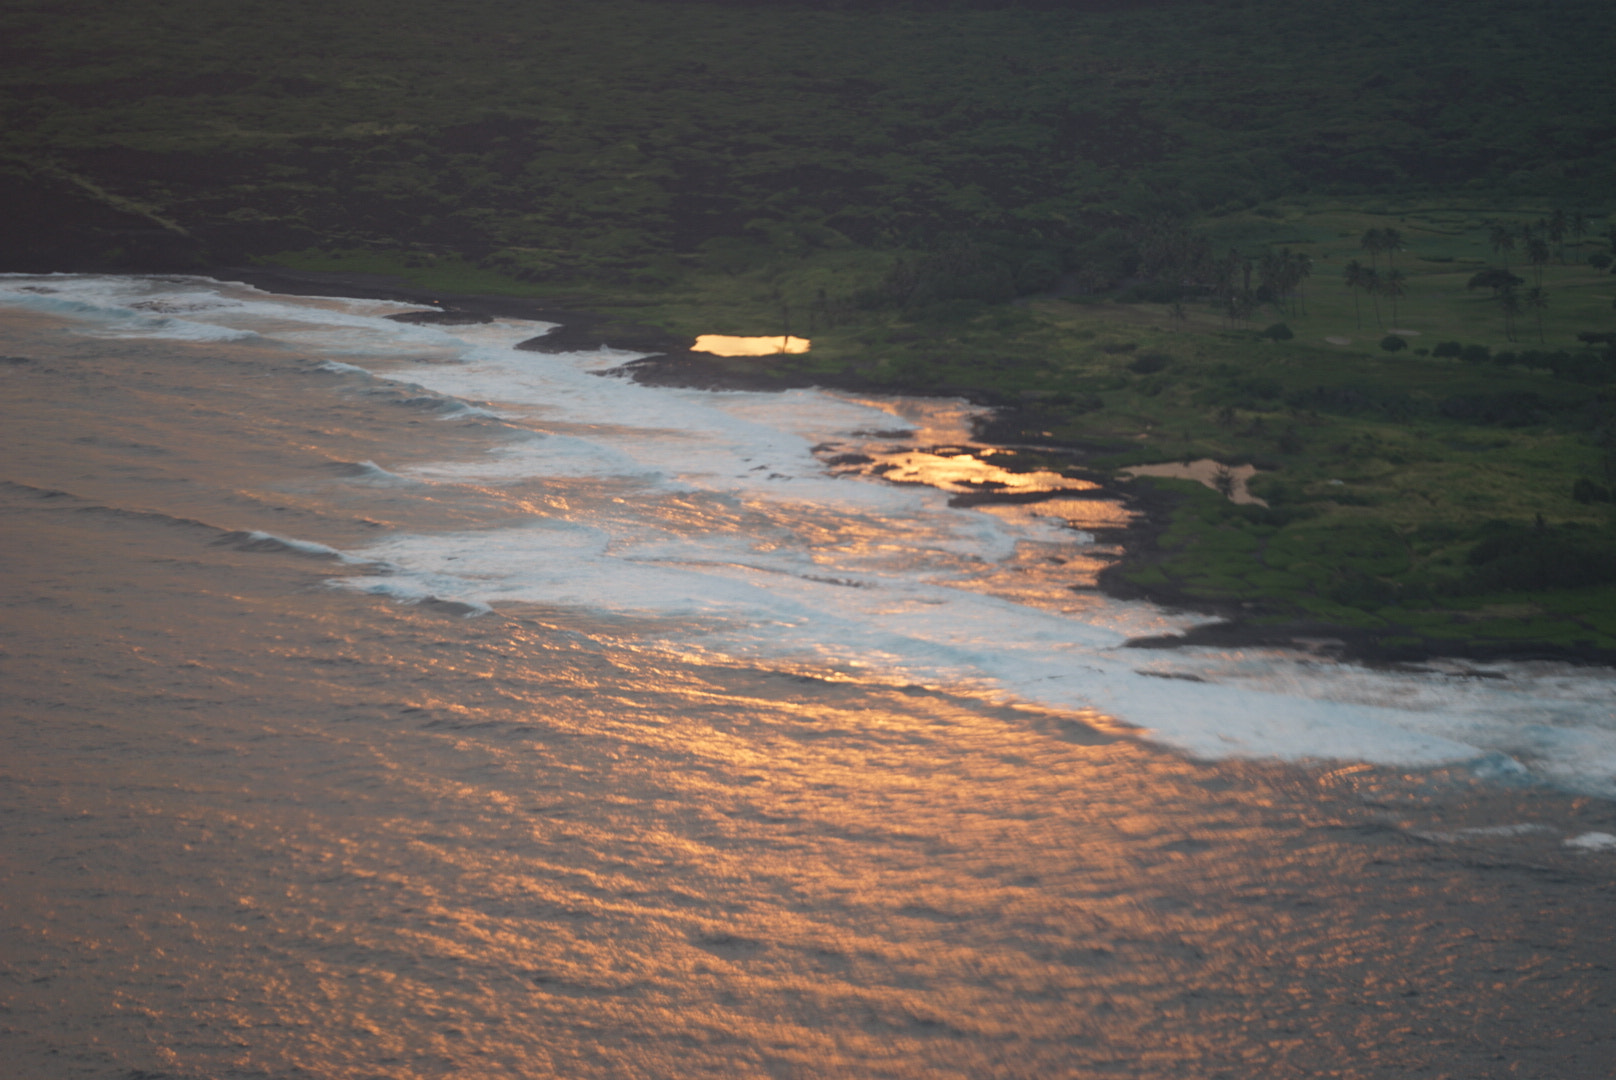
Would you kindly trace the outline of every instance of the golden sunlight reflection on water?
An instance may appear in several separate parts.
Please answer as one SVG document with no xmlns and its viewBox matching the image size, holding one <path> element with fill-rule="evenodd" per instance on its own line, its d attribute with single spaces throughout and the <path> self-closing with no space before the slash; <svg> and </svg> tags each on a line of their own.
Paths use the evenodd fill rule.
<svg viewBox="0 0 1616 1080">
<path fill-rule="evenodd" d="M 955 493 L 988 489 L 1016 492 L 1041 492 L 1093 490 L 1099 485 L 1086 481 L 1070 479 L 1057 472 L 1041 469 L 1023 473 L 1015 472 L 983 460 L 970 451 L 906 451 L 881 455 L 877 469 L 884 479 L 895 482 L 923 484 Z"/>
<path fill-rule="evenodd" d="M 755 336 L 699 335 L 690 351 L 706 352 L 722 356 L 760 356 L 784 354 L 799 354 L 809 352 L 810 340 L 792 336 Z"/>
<path fill-rule="evenodd" d="M 0 500 L 2 674 L 0 705 L 0 1022 L 9 1074 L 39 1080 L 136 1076 L 549 1080 L 1172 1078 L 1426 1075 L 1607 1077 L 1613 1049 L 1609 864 L 1525 834 L 1487 834 L 1469 846 L 1418 839 L 1499 822 L 1546 822 L 1566 834 L 1609 827 L 1593 808 L 1543 792 L 1484 789 L 1470 775 L 1193 762 L 1136 741 L 1097 714 L 1011 707 L 972 688 L 897 684 L 840 668 L 650 650 L 635 618 L 513 602 L 486 616 L 327 588 L 344 565 L 314 552 L 250 541 L 253 528 L 354 546 L 385 528 L 455 527 L 517 513 L 480 488 L 435 488 L 430 514 L 389 486 L 354 483 L 332 465 L 380 459 L 397 468 L 483 447 L 489 433 L 474 420 L 416 424 L 397 399 L 261 345 L 88 340 L 12 321 L 4 329 L 7 455 Z M 1050 500 L 988 508 L 1092 522 L 1115 520 L 1068 479 Z M 843 533 L 805 507 L 806 536 L 827 546 L 905 543 L 872 520 Z M 751 511 L 688 498 L 673 513 L 682 529 L 745 528 Z M 997 477 L 953 440 L 935 465 L 963 487 Z M 528 493 L 566 505 L 613 499 L 580 486 Z M 912 414 L 917 430 L 947 431 L 943 410 Z M 1061 557 L 1033 540 L 1018 559 Z"/>
<path fill-rule="evenodd" d="M 1044 467 L 1018 467 L 1023 457 L 1014 451 L 976 446 L 969 442 L 971 420 L 980 410 L 963 402 L 901 399 L 880 404 L 912 424 L 913 428 L 858 433 L 849 441 L 821 443 L 814 451 L 833 473 L 927 487 L 952 494 L 954 504 L 1019 525 L 1013 554 L 997 560 L 951 562 L 946 553 L 931 549 L 926 556 L 955 586 L 1044 610 L 1075 614 L 1105 606 L 1097 591 L 1098 575 L 1120 555 L 1120 548 L 1093 543 L 1095 533 L 1115 533 L 1128 527 L 1138 515 L 1095 482 Z M 844 529 L 836 538 L 836 549 L 847 566 L 862 551 L 892 551 L 909 543 L 882 524 L 865 537 L 849 536 Z M 921 442 L 921 435 L 943 440 L 941 444 Z"/>
<path fill-rule="evenodd" d="M 278 584 L 279 567 L 229 548 L 201 548 L 185 567 L 161 564 L 171 540 L 161 523 L 114 521 L 120 556 L 34 579 L 64 600 L 105 572 L 144 568 L 117 621 L 99 628 L 57 608 L 35 630 L 64 632 L 51 651 L 77 678 L 18 687 L 57 702 L 55 718 L 14 743 L 12 794 L 48 810 L 15 844 L 34 877 L 5 876 L 8 920 L 34 943 L 11 967 L 29 990 L 8 997 L 25 1067 L 68 1045 L 86 1065 L 213 1075 L 305 1073 L 338 1080 L 377 1076 L 926 1078 L 1212 1075 L 1221 1066 L 1271 1076 L 1314 1076 L 1333 1059 L 1414 1070 L 1506 999 L 1478 992 L 1477 966 L 1549 965 L 1560 998 L 1523 986 L 1512 1017 L 1587 1001 L 1596 984 L 1559 961 L 1580 928 L 1511 911 L 1508 881 L 1423 864 L 1422 851 L 1356 825 L 1368 812 L 1345 795 L 1377 778 L 1191 763 L 1107 733 L 1098 718 L 1010 708 L 939 690 L 647 655 L 608 645 L 624 628 L 552 611 L 470 620 Z M 200 581 L 180 626 L 142 623 Z M 46 525 L 31 564 L 78 550 Z M 126 687 L 116 700 L 96 691 L 103 676 Z M 119 663 L 118 640 L 143 654 Z"/>
</svg>

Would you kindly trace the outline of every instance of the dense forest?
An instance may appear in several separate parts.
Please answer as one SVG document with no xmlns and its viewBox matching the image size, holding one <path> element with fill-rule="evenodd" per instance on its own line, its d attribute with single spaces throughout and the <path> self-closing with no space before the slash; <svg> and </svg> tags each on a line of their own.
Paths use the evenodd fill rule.
<svg viewBox="0 0 1616 1080">
<path fill-rule="evenodd" d="M 969 238 L 990 244 L 1026 291 L 1075 266 L 1109 282 L 1136 272 L 1142 225 L 1253 206 L 1283 195 L 1367 196 L 1421 191 L 1597 203 L 1616 166 L 1616 86 L 1608 72 L 1616 9 L 1593 0 L 1567 0 L 1547 9 L 1500 0 L 1090 3 L 695 3 L 678 0 L 487 0 L 478 3 L 152 0 L 18 0 L 0 13 L 0 182 L 14 211 L 4 229 L 6 265 L 36 267 L 97 256 L 134 263 L 228 262 L 285 249 L 366 247 L 465 256 L 528 280 L 661 284 L 690 264 L 723 267 L 771 253 L 845 245 L 932 249 Z M 78 224 L 76 249 L 58 226 Z"/>
</svg>

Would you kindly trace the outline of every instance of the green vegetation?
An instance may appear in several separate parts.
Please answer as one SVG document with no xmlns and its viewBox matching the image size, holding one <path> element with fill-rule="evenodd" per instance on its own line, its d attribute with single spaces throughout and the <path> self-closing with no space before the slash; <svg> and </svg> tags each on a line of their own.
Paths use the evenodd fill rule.
<svg viewBox="0 0 1616 1080">
<path fill-rule="evenodd" d="M 1266 508 L 1238 507 L 1199 485 L 1140 480 L 1173 502 L 1165 529 L 1123 576 L 1164 599 L 1245 604 L 1252 620 L 1318 619 L 1381 634 L 1387 642 L 1519 642 L 1616 649 L 1612 490 L 1616 488 L 1616 282 L 1606 181 L 1616 167 L 1616 85 L 1607 74 L 1616 7 L 1568 0 L 1548 11 L 1496 0 L 1091 4 L 479 0 L 459 5 L 173 0 L 21 0 L 0 13 L 0 188 L 15 211 L 0 223 L 0 264 L 12 269 L 205 268 L 237 262 L 403 278 L 435 291 L 539 296 L 680 333 L 792 333 L 813 338 L 813 352 L 754 364 L 765 378 L 971 395 L 1008 406 L 996 433 L 1008 441 L 1085 446 L 1093 469 L 1203 457 L 1256 464 Z"/>
<path fill-rule="evenodd" d="M 1246 605 L 1247 619 L 1270 622 L 1321 621 L 1378 635 L 1388 646 L 1616 648 L 1616 357 L 1609 344 L 1616 282 L 1574 251 L 1543 268 L 1543 290 L 1556 298 L 1542 342 L 1512 343 L 1492 294 L 1467 288 L 1498 220 L 1536 221 L 1539 212 L 1411 205 L 1379 215 L 1319 202 L 1294 201 L 1202 221 L 1196 235 L 1254 234 L 1260 224 L 1315 266 L 1303 301 L 1262 300 L 1244 323 L 1232 319 L 1212 288 L 1168 302 L 1137 300 L 1132 291 L 1025 298 L 1014 304 L 893 296 L 893 283 L 917 280 L 916 259 L 853 247 L 721 273 L 692 273 L 659 290 L 595 294 L 594 303 L 682 332 L 793 332 L 813 336 L 812 353 L 745 363 L 788 386 L 807 381 L 968 394 L 1009 409 L 994 435 L 1008 442 L 1082 446 L 1088 470 L 1209 457 L 1263 469 L 1251 487 L 1270 507 L 1237 506 L 1197 483 L 1138 480 L 1173 503 L 1167 527 L 1122 576 L 1162 600 Z M 1328 270 L 1351 262 L 1367 229 L 1399 229 L 1408 288 L 1393 329 L 1389 311 L 1357 310 L 1345 278 Z M 370 257 L 323 262 L 314 265 L 412 274 L 431 287 L 466 290 L 489 284 L 463 263 L 411 268 Z M 848 291 L 838 303 L 815 300 L 839 285 Z M 1058 460 L 1021 451 L 1023 465 Z M 1411 346 L 1386 352 L 1386 336 Z"/>
<path fill-rule="evenodd" d="M 693 266 L 718 270 L 841 245 L 917 248 L 998 231 L 1104 284 L 1137 271 L 1143 222 L 1252 207 L 1282 195 L 1380 196 L 1423 191 L 1578 204 L 1602 197 L 1616 158 L 1608 127 L 1616 102 L 1604 43 L 1616 38 L 1616 11 L 1598 0 L 1562 0 L 1549 12 L 1502 0 L 1100 3 L 698 3 L 679 0 L 474 0 L 456 5 L 317 0 L 16 0 L 0 12 L 0 155 L 12 172 L 78 197 L 97 189 L 124 211 L 176 224 L 203 242 L 216 260 L 311 247 L 464 256 L 526 281 L 659 285 Z"/>
</svg>

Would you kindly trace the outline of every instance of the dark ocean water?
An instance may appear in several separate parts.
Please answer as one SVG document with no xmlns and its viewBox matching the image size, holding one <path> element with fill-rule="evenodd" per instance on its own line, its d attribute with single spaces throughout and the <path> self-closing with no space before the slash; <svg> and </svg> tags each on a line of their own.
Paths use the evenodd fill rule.
<svg viewBox="0 0 1616 1080">
<path fill-rule="evenodd" d="M 514 352 L 544 326 L 415 327 L 384 320 L 395 304 L 275 296 L 201 279 L 0 277 L 4 564 L 0 571 L 0 1049 L 16 1077 L 1283 1077 L 1404 1075 L 1606 1077 L 1616 1051 L 1612 682 L 1608 673 L 1541 665 L 1387 674 L 1271 652 L 1136 654 L 1120 641 L 1193 621 L 1086 589 L 1111 550 L 1093 536 L 1129 510 L 1057 477 L 999 475 L 973 454 L 962 404 L 658 390 L 596 375 L 627 356 Z M 961 510 L 948 497 L 984 480 L 1063 488 L 1037 504 Z"/>
</svg>

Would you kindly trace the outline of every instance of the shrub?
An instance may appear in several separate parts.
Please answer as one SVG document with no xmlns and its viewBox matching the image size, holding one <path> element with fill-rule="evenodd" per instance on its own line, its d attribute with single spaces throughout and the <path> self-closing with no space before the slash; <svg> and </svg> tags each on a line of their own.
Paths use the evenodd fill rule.
<svg viewBox="0 0 1616 1080">
<path fill-rule="evenodd" d="M 1458 358 L 1462 355 L 1463 347 L 1459 341 L 1448 341 L 1436 345 L 1431 352 L 1432 357 L 1445 358 Z"/>
<path fill-rule="evenodd" d="M 1553 403 L 1534 393 L 1517 391 L 1488 394 L 1470 394 L 1449 396 L 1437 402 L 1437 412 L 1445 417 L 1467 423 L 1494 426 L 1517 427 L 1546 422 L 1551 419 Z"/>
<path fill-rule="evenodd" d="M 1496 294 L 1503 290 L 1524 284 L 1524 279 L 1502 268 L 1489 268 L 1473 275 L 1467 283 L 1467 289 L 1490 288 Z"/>
<path fill-rule="evenodd" d="M 1073 415 L 1078 415 L 1099 410 L 1105 407 L 1105 401 L 1096 393 L 1058 393 L 1043 400 L 1042 405 L 1048 409 Z"/>
<path fill-rule="evenodd" d="M 1262 332 L 1261 336 L 1274 342 L 1292 340 L 1295 335 L 1286 323 L 1281 322 L 1269 326 Z"/>
<path fill-rule="evenodd" d="M 1616 500 L 1616 495 L 1611 488 L 1599 484 L 1586 478 L 1580 478 L 1573 484 L 1572 495 L 1573 499 L 1579 503 L 1588 504 L 1599 502 L 1609 503 Z"/>
<path fill-rule="evenodd" d="M 1054 288 L 1058 283 L 1063 270 L 1059 256 L 1050 251 L 1035 251 L 1026 255 L 1017 263 L 1013 264 L 1013 275 L 1016 292 L 1021 296 L 1044 292 Z"/>
<path fill-rule="evenodd" d="M 1180 285 L 1168 282 L 1144 282 L 1126 287 L 1114 296 L 1117 303 L 1170 303 L 1181 300 L 1185 295 L 1185 289 Z"/>
<path fill-rule="evenodd" d="M 1597 270 L 1603 271 L 1612 264 L 1613 260 L 1611 255 L 1604 253 L 1596 253 L 1589 256 L 1587 261 L 1590 266 Z"/>
<path fill-rule="evenodd" d="M 1393 334 L 1385 336 L 1380 342 L 1380 348 L 1388 352 L 1396 352 L 1407 348 L 1407 344 L 1406 340 L 1399 336 Z"/>
<path fill-rule="evenodd" d="M 1490 358 L 1490 351 L 1487 346 L 1476 344 L 1464 346 L 1459 358 L 1464 362 L 1475 364 L 1485 363 Z"/>
<path fill-rule="evenodd" d="M 1017 295 L 1014 260 L 992 247 L 965 243 L 949 243 L 937 250 L 914 259 L 899 259 L 877 287 L 861 291 L 858 299 L 862 307 L 872 309 L 889 306 L 919 310 L 940 302 L 965 300 L 993 304 L 1005 302 Z"/>
<path fill-rule="evenodd" d="M 1264 507 L 1256 504 L 1242 504 L 1229 507 L 1233 514 L 1254 524 L 1281 528 L 1294 522 L 1309 519 L 1317 516 L 1319 512 L 1315 507 L 1297 505 Z"/>
<path fill-rule="evenodd" d="M 1128 364 L 1128 369 L 1137 374 L 1147 375 L 1156 373 L 1165 369 L 1171 363 L 1171 357 L 1165 354 L 1154 352 L 1147 352 L 1140 354 Z"/>
<path fill-rule="evenodd" d="M 1295 409 L 1310 410 L 1345 415 L 1364 415 L 1379 416 L 1398 421 L 1406 420 L 1429 411 L 1429 404 L 1406 394 L 1369 387 L 1318 386 L 1308 389 L 1294 389 L 1284 396 L 1285 404 Z"/>
<path fill-rule="evenodd" d="M 1557 378 L 1588 384 L 1597 384 L 1610 380 L 1613 375 L 1613 363 L 1616 359 L 1611 353 L 1601 353 L 1585 351 L 1574 354 L 1562 350 L 1548 355 L 1546 364 Z"/>
<path fill-rule="evenodd" d="M 1342 573 L 1342 578 L 1329 591 L 1329 599 L 1345 606 L 1367 610 L 1373 610 L 1394 604 L 1400 599 L 1401 589 L 1395 584 L 1356 570 L 1347 570 Z"/>
<path fill-rule="evenodd" d="M 1278 380 L 1263 376 L 1247 376 L 1230 380 L 1228 386 L 1233 395 L 1241 399 L 1254 398 L 1264 400 L 1271 400 L 1280 397 L 1284 387 Z"/>
<path fill-rule="evenodd" d="M 1571 526 L 1551 527 L 1513 527 L 1498 530 L 1477 544 L 1466 558 L 1471 569 L 1465 584 L 1476 590 L 1527 590 L 1586 587 L 1616 581 L 1616 563 L 1607 540 L 1594 531 Z"/>
</svg>

